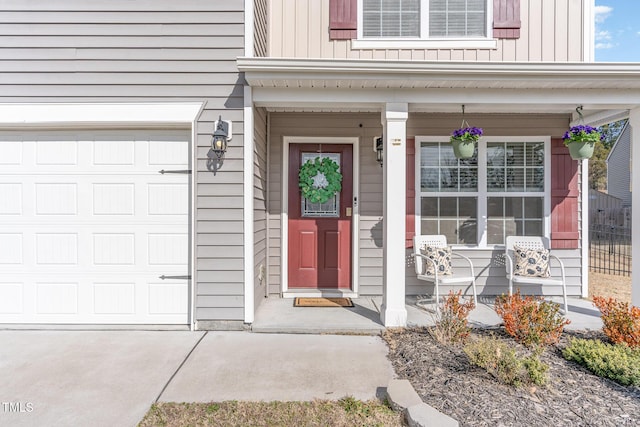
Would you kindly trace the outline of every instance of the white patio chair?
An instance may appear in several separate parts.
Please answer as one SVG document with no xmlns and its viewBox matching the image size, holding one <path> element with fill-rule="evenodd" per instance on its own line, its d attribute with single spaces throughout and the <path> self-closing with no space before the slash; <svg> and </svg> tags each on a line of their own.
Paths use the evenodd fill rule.
<svg viewBox="0 0 640 427">
<path fill-rule="evenodd" d="M 555 259 L 559 264 L 561 273 L 560 278 L 547 278 L 523 276 L 514 274 L 514 270 L 515 266 L 514 261 L 514 245 L 528 249 L 550 249 L 549 239 L 542 236 L 509 236 L 506 240 L 506 260 L 505 264 L 506 268 L 506 276 L 509 282 L 509 295 L 512 295 L 513 284 L 538 284 L 542 286 L 549 285 L 558 285 L 562 286 L 565 314 L 568 313 L 568 306 L 566 289 L 565 270 L 563 262 L 556 256 L 550 253 L 549 256 L 550 271 L 551 269 L 551 259 Z"/>
<path fill-rule="evenodd" d="M 446 275 L 438 274 L 438 269 L 435 261 L 421 253 L 421 248 L 428 246 L 441 248 L 447 246 L 446 236 L 442 235 L 416 235 L 413 239 L 414 254 L 415 262 L 415 270 L 417 278 L 428 282 L 434 283 L 436 302 L 436 307 L 439 308 L 439 285 L 446 285 L 460 283 L 471 283 L 472 287 L 474 304 L 477 306 L 477 296 L 474 269 L 471 260 L 467 257 L 457 252 L 452 251 L 452 257 L 454 256 L 466 260 L 468 264 L 468 269 L 464 268 L 463 273 L 459 272 L 460 267 L 455 268 L 452 275 Z M 431 263 L 434 267 L 434 275 L 429 275 L 425 274 L 426 270 L 426 263 Z"/>
</svg>

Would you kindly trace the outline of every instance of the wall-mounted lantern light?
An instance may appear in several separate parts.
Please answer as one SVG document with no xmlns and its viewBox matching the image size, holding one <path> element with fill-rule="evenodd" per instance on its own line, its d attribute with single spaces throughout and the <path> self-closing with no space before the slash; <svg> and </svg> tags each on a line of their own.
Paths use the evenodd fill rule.
<svg viewBox="0 0 640 427">
<path fill-rule="evenodd" d="M 209 153 L 214 155 L 218 161 L 223 157 L 227 149 L 228 145 L 228 141 L 232 139 L 231 128 L 231 122 L 222 120 L 220 115 L 219 118 L 214 124 L 214 128 L 215 130 L 212 136 L 211 145 L 211 149 Z"/>
<path fill-rule="evenodd" d="M 223 158 L 228 147 L 228 143 L 232 138 L 232 122 L 223 120 L 220 115 L 218 120 L 214 122 L 214 132 L 211 138 L 211 147 L 207 154 L 208 159 L 207 162 L 207 168 L 215 174 L 221 166 L 223 162 Z"/>
<path fill-rule="evenodd" d="M 376 153 L 376 160 L 380 165 L 382 168 L 383 164 L 383 137 L 375 137 L 374 140 L 374 150 Z"/>
</svg>

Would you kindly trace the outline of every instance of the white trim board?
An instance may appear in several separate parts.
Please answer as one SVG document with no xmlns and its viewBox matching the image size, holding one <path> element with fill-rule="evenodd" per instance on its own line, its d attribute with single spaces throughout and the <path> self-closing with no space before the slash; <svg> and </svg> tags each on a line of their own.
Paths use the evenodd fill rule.
<svg viewBox="0 0 640 427">
<path fill-rule="evenodd" d="M 45 103 L 25 104 L 0 104 L 0 126 L 16 125 L 14 126 L 45 124 L 71 126 L 93 124 L 106 125 L 131 124 L 169 124 L 176 123 L 189 124 L 194 123 L 204 104 L 200 102 L 192 103 L 91 103 L 65 104 L 57 103 L 49 104 Z"/>
<path fill-rule="evenodd" d="M 352 287 L 353 297 L 357 296 L 359 288 L 359 283 L 358 279 L 359 275 L 358 261 L 359 253 L 359 199 L 359 137 L 301 137 L 283 136 L 282 176 L 281 199 L 282 199 L 281 210 L 281 250 L 280 254 L 281 258 L 281 286 L 283 297 L 292 297 L 296 295 L 288 292 L 288 185 L 289 145 L 294 143 L 305 144 L 353 144 L 353 196 L 354 200 L 358 200 L 358 203 L 354 203 L 352 213 Z"/>
</svg>

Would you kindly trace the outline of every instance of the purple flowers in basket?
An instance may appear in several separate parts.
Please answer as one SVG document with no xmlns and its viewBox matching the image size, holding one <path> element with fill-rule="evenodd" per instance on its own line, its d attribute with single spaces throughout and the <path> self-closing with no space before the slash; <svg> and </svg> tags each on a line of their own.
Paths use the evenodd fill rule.
<svg viewBox="0 0 640 427">
<path fill-rule="evenodd" d="M 598 129 L 588 125 L 578 125 L 572 127 L 565 133 L 563 137 L 565 145 L 572 142 L 591 142 L 593 143 L 604 139 L 604 136 Z"/>
<path fill-rule="evenodd" d="M 451 140 L 467 141 L 472 142 L 477 142 L 479 138 L 483 135 L 483 129 L 475 127 L 466 127 L 455 130 L 451 135 Z"/>
</svg>

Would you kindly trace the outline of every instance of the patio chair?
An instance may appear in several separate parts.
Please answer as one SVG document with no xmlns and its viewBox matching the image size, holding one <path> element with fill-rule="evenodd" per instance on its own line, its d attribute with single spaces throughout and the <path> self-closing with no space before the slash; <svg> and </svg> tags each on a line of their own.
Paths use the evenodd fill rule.
<svg viewBox="0 0 640 427">
<path fill-rule="evenodd" d="M 556 256 L 549 252 L 547 261 L 549 277 L 537 277 L 526 275 L 521 268 L 519 273 L 516 269 L 518 268 L 516 254 L 514 250 L 514 246 L 529 250 L 537 250 L 544 249 L 548 251 L 550 247 L 549 239 L 541 236 L 509 236 L 506 240 L 506 260 L 505 264 L 506 268 L 506 276 L 509 282 L 509 295 L 511 295 L 513 290 L 513 284 L 538 284 L 542 286 L 549 285 L 553 285 L 562 286 L 565 314 L 568 313 L 568 309 L 565 274 L 565 268 L 563 262 Z M 550 274 L 551 271 L 550 260 L 555 259 L 559 263 L 560 271 L 560 278 L 552 278 Z M 530 266 L 530 273 L 536 274 L 535 270 L 540 269 L 540 265 L 536 263 L 536 254 L 530 258 L 523 261 Z M 521 252 L 521 259 L 523 259 L 525 252 Z M 544 264 L 544 260 L 540 263 Z"/>
<path fill-rule="evenodd" d="M 415 262 L 415 270 L 417 278 L 428 282 L 434 283 L 436 303 L 436 307 L 439 308 L 439 286 L 460 283 L 471 283 L 472 287 L 474 304 L 477 306 L 477 296 L 474 269 L 471 260 L 467 257 L 455 251 L 451 251 L 451 255 L 465 260 L 468 264 L 468 269 L 462 266 L 463 272 L 459 272 L 460 267 L 456 267 L 456 271 L 452 271 L 452 274 L 441 274 L 442 269 L 446 270 L 446 267 L 438 264 L 438 262 L 431 257 L 422 253 L 422 249 L 427 247 L 436 248 L 448 248 L 447 243 L 446 236 L 442 235 L 416 235 L 413 239 L 414 254 Z M 432 267 L 430 270 L 429 265 Z"/>
</svg>

